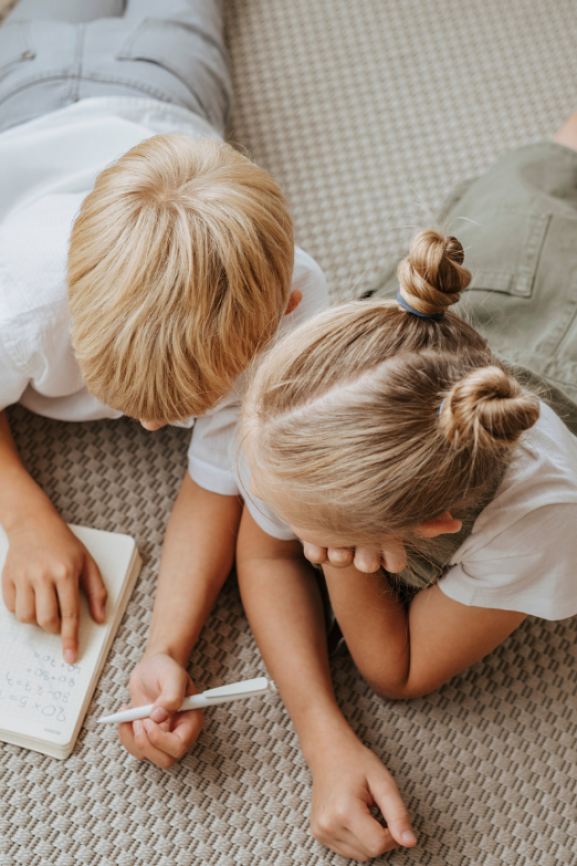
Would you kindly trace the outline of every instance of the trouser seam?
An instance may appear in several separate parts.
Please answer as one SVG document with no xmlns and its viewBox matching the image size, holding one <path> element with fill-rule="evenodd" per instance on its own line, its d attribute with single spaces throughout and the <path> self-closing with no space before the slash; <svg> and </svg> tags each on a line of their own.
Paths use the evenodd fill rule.
<svg viewBox="0 0 577 866">
<path fill-rule="evenodd" d="M 70 85 L 68 97 L 70 102 L 74 102 L 78 100 L 79 93 L 80 79 L 82 68 L 82 52 L 84 43 L 85 31 L 85 24 L 79 24 L 76 29 L 74 53 L 72 67 L 70 73 Z"/>
</svg>

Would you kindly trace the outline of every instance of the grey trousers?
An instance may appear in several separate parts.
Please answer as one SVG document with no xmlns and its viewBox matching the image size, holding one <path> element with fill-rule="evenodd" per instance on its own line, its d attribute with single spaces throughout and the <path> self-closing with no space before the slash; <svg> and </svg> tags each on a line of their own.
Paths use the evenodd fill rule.
<svg viewBox="0 0 577 866">
<path fill-rule="evenodd" d="M 223 42 L 222 0 L 21 0 L 0 29 L 0 132 L 85 98 L 103 96 L 147 97 L 184 107 L 204 117 L 223 135 L 230 103 L 230 84 L 227 57 Z"/>
</svg>

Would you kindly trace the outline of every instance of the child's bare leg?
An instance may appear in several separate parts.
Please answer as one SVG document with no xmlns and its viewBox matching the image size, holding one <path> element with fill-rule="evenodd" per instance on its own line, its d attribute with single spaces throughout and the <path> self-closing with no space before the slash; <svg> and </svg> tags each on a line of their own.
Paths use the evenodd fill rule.
<svg viewBox="0 0 577 866">
<path fill-rule="evenodd" d="M 577 112 L 574 112 L 557 132 L 553 138 L 553 141 L 564 145 L 570 148 L 577 150 Z"/>
<path fill-rule="evenodd" d="M 316 838 L 342 855 L 362 861 L 377 856 L 399 844 L 409 846 L 416 843 L 407 812 L 393 779 L 377 757 L 359 742 L 336 704 L 329 671 L 322 606 L 314 573 L 304 559 L 299 542 L 278 541 L 263 533 L 245 508 L 237 548 L 237 570 L 244 606 L 257 642 L 267 666 L 278 687 L 299 736 L 305 757 L 313 775 L 313 799 L 311 817 L 311 828 Z M 390 829 L 385 831 L 370 815 L 368 807 L 376 803 L 384 815 Z"/>
</svg>

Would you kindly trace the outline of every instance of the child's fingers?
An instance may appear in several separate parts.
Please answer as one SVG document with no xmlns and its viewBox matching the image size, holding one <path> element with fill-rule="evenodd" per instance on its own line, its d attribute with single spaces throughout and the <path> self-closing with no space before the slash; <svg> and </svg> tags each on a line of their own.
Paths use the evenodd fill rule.
<svg viewBox="0 0 577 866">
<path fill-rule="evenodd" d="M 95 621 L 101 623 L 105 622 L 105 608 L 107 597 L 107 591 L 99 569 L 96 563 L 91 556 L 87 553 L 85 559 L 84 568 L 81 577 L 81 584 L 88 598 L 91 614 Z"/>
<path fill-rule="evenodd" d="M 327 552 L 326 548 L 322 548 L 303 541 L 303 552 L 306 559 L 314 564 L 324 564 L 327 560 Z"/>
<path fill-rule="evenodd" d="M 405 548 L 402 540 L 387 542 L 387 547 L 382 550 L 382 564 L 386 571 L 390 573 L 399 573 L 404 570 L 407 564 L 407 557 Z"/>
<path fill-rule="evenodd" d="M 387 829 L 383 828 L 384 832 L 376 845 L 374 843 L 362 838 L 359 840 L 353 832 L 346 830 L 340 844 L 356 851 L 355 859 L 364 862 L 379 856 L 387 852 L 399 848 L 398 844 Z"/>
<path fill-rule="evenodd" d="M 339 855 L 358 862 L 365 862 L 370 858 L 357 847 L 349 844 L 341 838 L 328 841 L 326 841 L 319 839 L 322 843 Z"/>
<path fill-rule="evenodd" d="M 386 851 L 397 847 L 397 843 L 386 828 L 382 827 L 369 813 L 366 804 L 359 802 L 354 804 L 347 804 L 346 813 L 339 814 L 337 810 L 331 815 L 325 815 L 317 825 L 314 831 L 315 838 L 343 856 L 347 856 L 361 862 L 377 857 Z"/>
<path fill-rule="evenodd" d="M 327 556 L 331 565 L 335 567 L 346 567 L 353 563 L 354 553 L 351 548 L 327 548 Z"/>
<path fill-rule="evenodd" d="M 80 611 L 78 585 L 76 580 L 66 579 L 57 583 L 57 589 L 61 620 L 61 635 L 64 660 L 69 664 L 73 664 L 77 657 L 78 645 L 79 615 Z"/>
<path fill-rule="evenodd" d="M 145 756 L 136 744 L 133 729 L 133 723 L 128 722 L 118 724 L 118 736 L 124 748 L 138 760 L 144 760 Z M 123 707 L 120 709 L 128 709 L 128 707 Z"/>
<path fill-rule="evenodd" d="M 3 600 L 6 607 L 11 613 L 15 613 L 16 589 L 12 580 L 3 573 L 2 578 L 2 590 Z"/>
<path fill-rule="evenodd" d="M 354 560 L 354 564 L 357 570 L 364 573 L 373 573 L 379 570 L 381 566 L 381 558 L 380 554 L 372 550 L 361 547 L 357 547 L 355 551 Z"/>
<path fill-rule="evenodd" d="M 417 839 L 411 825 L 410 816 L 394 780 L 390 779 L 370 783 L 371 794 L 385 819 L 390 833 L 399 845 L 406 847 L 412 847 L 417 844 Z"/>
<path fill-rule="evenodd" d="M 203 721 L 201 711 L 195 711 L 189 715 L 196 716 L 189 729 L 179 731 L 176 735 L 163 730 L 162 727 L 147 720 L 140 720 L 133 723 L 121 723 L 118 727 L 119 739 L 126 750 L 139 760 L 149 760 L 156 765 L 164 769 L 168 768 L 183 756 L 201 731 Z"/>
<path fill-rule="evenodd" d="M 35 602 L 34 592 L 30 584 L 26 583 L 18 587 L 16 592 L 15 607 L 15 613 L 18 620 L 24 623 L 36 623 Z"/>
<path fill-rule="evenodd" d="M 146 723 L 148 722 L 151 727 L 154 723 L 149 720 L 140 720 L 132 723 L 133 727 L 135 744 L 145 758 L 153 763 L 157 766 L 163 769 L 167 769 L 176 762 L 177 758 L 159 748 L 150 739 Z M 158 729 L 158 724 L 154 726 Z"/>
<path fill-rule="evenodd" d="M 397 844 L 390 833 L 372 817 L 365 804 L 359 801 L 352 806 L 349 812 L 346 828 L 351 835 L 345 839 L 349 844 L 353 844 L 361 850 L 366 858 L 374 858 L 379 856 L 384 852 Z"/>
<path fill-rule="evenodd" d="M 145 720 L 143 724 L 147 732 L 149 741 L 154 747 L 170 756 L 175 760 L 180 760 L 186 753 L 192 744 L 197 738 L 203 726 L 203 718 L 200 710 L 179 714 L 177 726 L 171 731 L 165 731 L 161 726 L 156 724 L 150 719 Z"/>
<path fill-rule="evenodd" d="M 165 675 L 161 684 L 161 692 L 154 702 L 154 706 L 150 714 L 151 719 L 155 722 L 160 723 L 166 720 L 169 714 L 177 712 L 182 704 L 184 697 L 188 694 L 195 694 L 196 690 L 192 684 L 188 675 L 184 669 L 176 665 L 172 665 Z"/>
<path fill-rule="evenodd" d="M 57 598 L 54 585 L 46 582 L 36 584 L 35 589 L 36 613 L 37 622 L 44 630 L 54 634 L 59 634 L 61 625 Z"/>
</svg>

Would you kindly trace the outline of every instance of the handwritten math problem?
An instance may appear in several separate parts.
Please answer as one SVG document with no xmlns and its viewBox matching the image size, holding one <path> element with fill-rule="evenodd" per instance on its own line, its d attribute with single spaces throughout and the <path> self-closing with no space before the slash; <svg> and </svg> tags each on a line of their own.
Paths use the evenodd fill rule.
<svg viewBox="0 0 577 866">
<path fill-rule="evenodd" d="M 135 583 L 141 563 L 134 539 L 122 534 L 104 532 L 86 527 L 71 526 L 72 531 L 86 546 L 97 562 L 108 590 L 107 615 L 104 625 L 92 620 L 86 596 L 80 595 L 80 627 L 78 657 L 73 665 L 64 661 L 61 635 L 50 633 L 31 623 L 22 623 L 8 611 L 0 598 L 0 741 L 35 750 L 52 757 L 64 759 L 72 752 L 113 638 Z M 0 526 L 0 571 L 9 548 L 8 539 Z"/>
<path fill-rule="evenodd" d="M 63 723 L 67 721 L 67 711 L 74 697 L 74 693 L 82 668 L 77 664 L 68 664 L 53 655 L 32 650 L 26 662 L 5 670 L 3 680 L 0 684 L 0 707 L 11 715 L 23 712 L 27 716 L 33 715 Z"/>
</svg>

